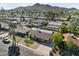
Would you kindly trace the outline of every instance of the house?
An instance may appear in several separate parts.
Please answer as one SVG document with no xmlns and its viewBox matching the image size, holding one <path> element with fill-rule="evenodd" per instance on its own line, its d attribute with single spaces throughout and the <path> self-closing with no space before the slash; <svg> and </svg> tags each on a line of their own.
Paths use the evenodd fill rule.
<svg viewBox="0 0 79 59">
<path fill-rule="evenodd" d="M 15 30 L 16 34 L 22 37 L 23 37 L 28 34 L 28 33 L 30 30 L 30 28 L 26 27 L 22 26 L 24 27 L 17 27 Z"/>
<path fill-rule="evenodd" d="M 1 22 L 0 23 L 0 33 L 4 33 L 9 31 L 9 27 L 7 23 Z"/>
<path fill-rule="evenodd" d="M 47 19 L 47 17 L 39 16 L 41 17 L 37 17 L 37 19 L 42 19 L 43 20 Z"/>
<path fill-rule="evenodd" d="M 32 28 L 29 33 L 29 37 L 37 40 L 46 41 L 50 41 L 52 39 L 52 35 L 53 31 L 46 30 L 37 28 Z"/>
<path fill-rule="evenodd" d="M 63 23 L 59 21 L 49 21 L 48 26 L 47 24 L 47 29 L 49 29 L 55 31 L 59 31 L 59 26 Z"/>
<path fill-rule="evenodd" d="M 28 16 L 20 16 L 20 21 L 26 21 L 26 22 L 31 20 L 32 19 Z"/>
<path fill-rule="evenodd" d="M 32 26 L 36 27 L 40 27 L 44 25 L 46 22 L 47 21 L 39 19 L 37 20 L 32 21 Z"/>
<path fill-rule="evenodd" d="M 69 22 L 72 23 L 76 22 L 75 21 L 79 20 L 79 17 L 77 16 L 71 16 L 71 18 Z"/>
<path fill-rule="evenodd" d="M 17 21 L 21 18 L 17 17 L 11 17 L 5 16 L 7 17 L 2 17 L 4 18 L 0 17 L 0 21 L 3 22 L 12 22 Z M 3 21 L 3 19 L 4 19 L 4 20 Z"/>
<path fill-rule="evenodd" d="M 71 23 L 75 21 L 76 17 L 72 16 L 71 15 L 71 19 L 68 21 L 71 22 Z"/>
<path fill-rule="evenodd" d="M 54 21 L 58 21 L 65 22 L 67 21 L 67 18 L 54 18 Z"/>
<path fill-rule="evenodd" d="M 1 27 L 2 28 L 4 28 L 8 30 L 9 29 L 9 25 L 7 23 L 1 22 L 0 21 Z"/>
</svg>

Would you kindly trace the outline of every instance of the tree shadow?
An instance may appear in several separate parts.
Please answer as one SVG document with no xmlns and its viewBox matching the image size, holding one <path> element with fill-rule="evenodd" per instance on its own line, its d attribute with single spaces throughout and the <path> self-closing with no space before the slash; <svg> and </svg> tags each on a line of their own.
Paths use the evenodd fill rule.
<svg viewBox="0 0 79 59">
<path fill-rule="evenodd" d="M 19 56 L 20 54 L 20 48 L 17 46 L 9 46 L 8 49 L 8 56 Z"/>
</svg>

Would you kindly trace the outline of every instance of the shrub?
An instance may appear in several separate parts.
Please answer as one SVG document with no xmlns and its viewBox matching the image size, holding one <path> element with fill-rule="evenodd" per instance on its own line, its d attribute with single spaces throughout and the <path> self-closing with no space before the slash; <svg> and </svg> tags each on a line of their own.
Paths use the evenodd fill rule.
<svg viewBox="0 0 79 59">
<path fill-rule="evenodd" d="M 30 45 L 34 43 L 32 40 L 26 39 L 24 41 L 26 45 Z"/>
</svg>

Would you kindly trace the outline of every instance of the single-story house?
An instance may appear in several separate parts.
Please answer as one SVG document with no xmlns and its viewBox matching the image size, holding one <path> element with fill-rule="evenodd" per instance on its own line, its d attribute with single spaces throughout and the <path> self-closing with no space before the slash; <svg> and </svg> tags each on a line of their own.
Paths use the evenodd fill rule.
<svg viewBox="0 0 79 59">
<path fill-rule="evenodd" d="M 37 17 L 37 19 L 42 19 L 43 20 L 47 19 L 47 17 L 39 16 L 41 17 Z"/>
<path fill-rule="evenodd" d="M 29 37 L 37 40 L 46 41 L 50 41 L 52 39 L 52 35 L 53 31 L 46 30 L 37 28 L 32 28 L 29 33 Z"/>
<path fill-rule="evenodd" d="M 30 28 L 24 27 L 17 27 L 15 30 L 16 34 L 23 37 L 26 35 L 28 35 L 28 33 L 30 30 Z"/>
<path fill-rule="evenodd" d="M 48 26 L 47 24 L 47 29 L 49 29 L 55 31 L 59 31 L 59 26 L 63 23 L 59 21 L 49 21 Z"/>
<path fill-rule="evenodd" d="M 8 30 L 9 29 L 9 25 L 7 23 L 1 22 L 0 21 L 1 27 L 2 28 L 4 28 Z"/>
<path fill-rule="evenodd" d="M 37 19 L 39 20 L 34 20 L 32 21 L 32 25 L 36 27 L 40 27 L 44 25 L 46 22 L 45 20 Z"/>
<path fill-rule="evenodd" d="M 67 21 L 67 18 L 54 18 L 54 21 L 58 21 L 65 22 Z"/>
<path fill-rule="evenodd" d="M 20 16 L 20 20 L 23 21 L 30 21 L 32 19 L 28 16 Z"/>
</svg>

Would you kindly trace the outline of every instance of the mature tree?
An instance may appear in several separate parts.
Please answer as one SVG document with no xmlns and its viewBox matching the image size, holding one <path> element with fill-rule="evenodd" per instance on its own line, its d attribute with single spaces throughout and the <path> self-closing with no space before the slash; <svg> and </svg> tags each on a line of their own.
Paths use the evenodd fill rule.
<svg viewBox="0 0 79 59">
<path fill-rule="evenodd" d="M 66 33 L 67 31 L 67 25 L 65 24 L 61 24 L 59 28 L 60 28 L 60 32 L 62 33 Z"/>
<path fill-rule="evenodd" d="M 75 30 L 73 25 L 72 24 L 68 24 L 68 27 L 67 25 L 68 30 L 70 33 L 74 33 L 74 29 Z"/>
<path fill-rule="evenodd" d="M 67 47 L 66 51 L 70 52 L 67 54 L 71 55 L 75 55 L 78 56 L 79 55 L 78 51 L 79 53 L 79 46 L 77 46 L 77 45 L 73 43 L 72 39 L 68 39 L 70 40 L 66 41 L 66 45 Z"/>
<path fill-rule="evenodd" d="M 63 38 L 62 37 L 61 33 L 57 32 L 56 31 L 53 35 L 53 47 L 49 54 L 49 55 L 53 56 L 54 55 L 58 55 L 67 56 L 71 56 L 76 55 L 74 56 L 79 56 L 79 52 L 78 54 L 79 50 L 79 46 L 78 46 L 75 44 L 74 43 L 71 37 L 66 41 L 62 41 Z"/>
<path fill-rule="evenodd" d="M 58 32 L 54 32 L 52 41 L 53 47 L 52 46 L 52 51 L 50 51 L 49 55 L 53 56 L 55 54 L 59 55 L 61 53 L 57 53 L 61 51 L 60 50 L 58 47 L 59 44 L 63 42 L 62 40 L 63 38 L 62 34 Z"/>
<path fill-rule="evenodd" d="M 78 35 L 79 33 L 79 26 L 77 26 L 75 31 Z"/>
<path fill-rule="evenodd" d="M 13 12 L 12 10 L 11 15 L 14 20 L 14 17 L 16 17 L 16 15 L 14 11 Z"/>
<path fill-rule="evenodd" d="M 61 42 L 62 42 L 63 37 L 61 33 L 57 32 L 54 32 L 53 37 L 53 41 L 52 39 L 53 45 L 54 46 L 60 43 Z"/>
<path fill-rule="evenodd" d="M 77 19 L 76 19 L 72 22 L 72 26 L 74 27 L 74 34 L 77 34 L 75 35 L 79 34 L 79 20 Z"/>
<path fill-rule="evenodd" d="M 74 44 L 72 40 L 73 39 L 69 39 L 65 42 L 68 47 L 68 48 L 72 48 Z"/>
<path fill-rule="evenodd" d="M 75 45 L 72 40 L 73 39 L 68 39 L 68 41 L 62 41 L 54 47 L 52 49 L 49 54 L 52 56 L 55 54 L 56 55 L 69 56 L 74 56 L 72 55 L 79 56 L 79 52 L 78 54 L 79 50 L 79 46 Z"/>
<path fill-rule="evenodd" d="M 71 15 L 68 15 L 67 17 L 67 21 L 69 21 L 71 19 Z"/>
<path fill-rule="evenodd" d="M 56 14 L 51 11 L 47 11 L 45 14 L 45 15 L 47 18 L 47 20 L 53 20 L 55 15 Z"/>
</svg>

